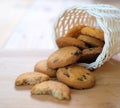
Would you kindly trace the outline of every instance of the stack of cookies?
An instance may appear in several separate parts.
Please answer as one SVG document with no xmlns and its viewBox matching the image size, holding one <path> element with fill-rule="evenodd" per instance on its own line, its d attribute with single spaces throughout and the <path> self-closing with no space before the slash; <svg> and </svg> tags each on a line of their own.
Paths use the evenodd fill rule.
<svg viewBox="0 0 120 108">
<path fill-rule="evenodd" d="M 101 52 L 104 45 L 104 33 L 101 29 L 97 29 L 92 27 L 84 26 L 75 26 L 69 30 L 64 36 L 56 39 L 56 42 L 59 48 L 62 48 L 68 46 L 73 46 L 79 48 L 80 51 L 81 49 L 81 54 L 79 59 L 78 62 L 81 63 L 91 63 L 95 61 L 98 56 Z"/>
<path fill-rule="evenodd" d="M 81 66 L 77 65 L 78 62 L 83 63 L 90 63 L 95 61 L 98 56 L 101 52 L 104 45 L 104 34 L 102 30 L 90 27 L 82 26 L 75 26 L 68 31 L 65 36 L 56 39 L 56 42 L 59 48 L 58 50 L 54 52 L 49 56 L 47 60 L 42 60 L 35 64 L 34 70 L 35 71 L 31 72 L 24 73 L 17 77 L 15 84 L 17 86 L 26 85 L 30 85 L 32 86 L 31 90 L 31 94 L 34 95 L 41 95 L 48 94 L 58 99 L 70 99 L 70 88 L 75 89 L 86 89 L 94 87 L 96 81 L 93 73 L 89 70 Z"/>
</svg>

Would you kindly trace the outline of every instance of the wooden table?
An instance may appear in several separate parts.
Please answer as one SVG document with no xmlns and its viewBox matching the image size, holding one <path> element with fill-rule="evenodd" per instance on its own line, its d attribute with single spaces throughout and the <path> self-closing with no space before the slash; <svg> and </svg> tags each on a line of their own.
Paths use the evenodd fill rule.
<svg viewBox="0 0 120 108">
<path fill-rule="evenodd" d="M 96 86 L 90 89 L 84 90 L 71 90 L 71 100 L 69 101 L 62 101 L 55 99 L 51 96 L 46 95 L 44 96 L 31 96 L 30 91 L 30 87 L 15 87 L 14 83 L 17 76 L 22 73 L 29 71 L 33 71 L 35 63 L 42 59 L 47 59 L 47 57 L 53 52 L 50 50 L 42 50 L 40 51 L 0 51 L 0 108 L 120 108 L 120 60 L 120 56 L 118 57 L 119 59 L 112 59 L 108 62 L 107 62 L 100 68 L 94 71 L 94 73 L 96 77 Z"/>
</svg>

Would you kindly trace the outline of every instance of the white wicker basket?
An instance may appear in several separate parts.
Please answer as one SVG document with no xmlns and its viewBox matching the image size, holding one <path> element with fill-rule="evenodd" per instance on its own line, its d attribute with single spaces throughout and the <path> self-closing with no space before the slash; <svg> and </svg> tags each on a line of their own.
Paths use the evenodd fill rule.
<svg viewBox="0 0 120 108">
<path fill-rule="evenodd" d="M 107 61 L 114 55 L 120 52 L 120 9 L 119 9 L 115 7 L 110 5 L 98 4 L 97 5 L 93 4 L 94 5 L 81 5 L 67 9 L 64 12 L 58 19 L 55 25 L 55 35 L 56 39 L 58 37 L 64 36 L 70 28 L 74 27 L 72 26 L 80 25 L 93 26 L 91 27 L 101 28 L 104 32 L 104 36 L 105 44 L 101 53 L 97 58 L 95 62 L 89 64 L 83 63 L 85 64 L 79 64 L 91 69 L 95 69 L 99 67 L 105 63 Z"/>
</svg>

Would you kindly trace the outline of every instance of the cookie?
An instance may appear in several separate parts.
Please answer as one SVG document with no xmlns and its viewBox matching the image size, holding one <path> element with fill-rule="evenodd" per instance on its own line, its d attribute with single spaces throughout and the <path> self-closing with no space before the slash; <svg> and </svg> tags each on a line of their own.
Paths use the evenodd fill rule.
<svg viewBox="0 0 120 108">
<path fill-rule="evenodd" d="M 86 44 L 82 41 L 78 39 L 70 37 L 59 37 L 61 38 L 57 38 L 56 41 L 57 44 L 59 48 L 65 47 L 68 46 L 75 46 L 81 48 L 79 49 L 83 49 L 88 48 Z"/>
<path fill-rule="evenodd" d="M 45 94 L 50 95 L 51 95 L 56 98 L 58 99 L 65 100 L 69 100 L 70 98 L 70 91 L 69 87 L 68 87 L 64 84 L 59 82 L 53 81 L 46 81 L 39 84 L 36 84 L 36 85 L 32 87 L 31 92 L 32 95 L 47 95 Z"/>
<path fill-rule="evenodd" d="M 64 47 L 59 49 L 50 55 L 47 61 L 47 64 L 49 68 L 54 68 L 52 69 L 63 67 L 74 63 L 78 61 L 81 55 L 81 50 L 79 48 L 71 46 L 67 47 Z"/>
<path fill-rule="evenodd" d="M 35 71 L 46 74 L 51 77 L 55 77 L 56 75 L 56 70 L 54 69 L 49 68 L 47 65 L 47 60 L 42 60 L 38 62 L 34 67 L 34 71 Z"/>
<path fill-rule="evenodd" d="M 72 37 L 77 38 L 81 33 L 81 29 L 86 26 L 80 25 L 77 26 L 74 26 L 70 29 L 68 31 L 64 37 Z"/>
<path fill-rule="evenodd" d="M 79 35 L 78 39 L 86 43 L 92 47 L 103 47 L 104 45 L 104 41 L 102 41 L 93 37 L 86 35 Z"/>
<path fill-rule="evenodd" d="M 95 84 L 95 78 L 93 74 L 88 70 L 81 66 L 77 65 L 70 65 L 72 66 L 68 66 L 63 68 L 59 68 L 57 71 L 57 79 L 67 85 L 73 88 L 78 89 L 87 89 L 93 87 Z"/>
<path fill-rule="evenodd" d="M 99 55 L 102 51 L 102 48 L 100 47 L 96 47 L 94 48 L 84 49 L 82 52 L 82 54 L 79 60 L 80 63 L 89 63 L 94 62 Z"/>
<path fill-rule="evenodd" d="M 104 41 L 104 34 L 103 30 L 91 27 L 86 26 L 88 27 L 84 27 L 81 29 L 81 33 L 85 35 L 89 35 L 93 37 L 101 40 Z"/>
<path fill-rule="evenodd" d="M 35 72 L 26 72 L 28 73 L 24 73 L 18 76 L 15 82 L 16 87 L 17 86 L 26 85 L 34 85 L 38 83 L 41 83 L 42 82 L 50 79 L 49 76 L 41 73 Z"/>
</svg>

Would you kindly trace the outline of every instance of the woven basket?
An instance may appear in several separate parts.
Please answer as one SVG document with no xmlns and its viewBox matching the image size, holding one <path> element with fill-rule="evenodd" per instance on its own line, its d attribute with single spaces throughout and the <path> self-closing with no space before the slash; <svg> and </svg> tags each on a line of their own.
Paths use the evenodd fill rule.
<svg viewBox="0 0 120 108">
<path fill-rule="evenodd" d="M 95 62 L 89 64 L 85 63 L 80 63 L 80 65 L 82 65 L 88 68 L 89 69 L 95 69 L 99 67 L 105 63 L 107 61 L 114 55 L 120 52 L 120 9 L 119 9 L 115 7 L 110 5 L 99 4 L 95 5 L 96 4 L 92 5 L 81 5 L 67 9 L 64 12 L 58 19 L 55 25 L 55 36 L 56 38 L 64 36 L 67 32 L 68 30 L 74 26 L 79 25 L 84 25 L 93 27 L 100 28 L 104 31 L 104 39 L 105 43 L 103 49 L 101 53 L 97 58 Z"/>
</svg>

